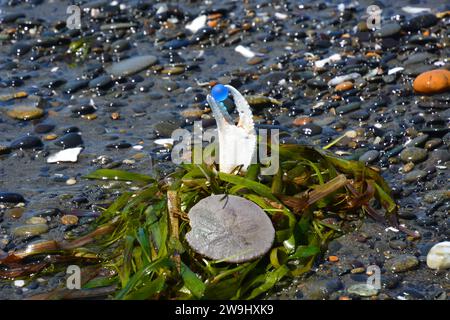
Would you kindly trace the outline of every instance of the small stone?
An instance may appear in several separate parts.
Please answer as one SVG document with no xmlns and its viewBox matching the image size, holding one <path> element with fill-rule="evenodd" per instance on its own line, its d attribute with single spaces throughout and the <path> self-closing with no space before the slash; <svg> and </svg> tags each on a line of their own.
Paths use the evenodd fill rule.
<svg viewBox="0 0 450 320">
<path fill-rule="evenodd" d="M 303 117 L 298 117 L 294 119 L 293 124 L 295 126 L 302 126 L 312 122 L 312 119 L 310 117 L 302 116 Z"/>
<path fill-rule="evenodd" d="M 415 166 L 413 162 L 410 162 L 406 163 L 403 167 L 403 172 L 406 173 L 407 173 L 414 169 Z"/>
<path fill-rule="evenodd" d="M 186 118 L 200 118 L 203 114 L 203 110 L 195 108 L 190 108 L 183 110 L 181 113 L 182 116 Z"/>
<path fill-rule="evenodd" d="M 114 64 L 106 70 L 114 76 L 118 77 L 122 77 L 131 75 L 141 71 L 149 67 L 157 62 L 157 57 L 150 55 L 143 56 L 139 56 L 124 60 Z"/>
<path fill-rule="evenodd" d="M 331 255 L 333 256 L 329 256 L 328 259 L 330 262 L 337 262 L 339 261 L 339 257 L 337 256 Z"/>
<path fill-rule="evenodd" d="M 359 161 L 363 162 L 367 164 L 369 164 L 377 160 L 379 156 L 379 151 L 375 150 L 370 150 L 366 152 L 359 158 Z"/>
<path fill-rule="evenodd" d="M 384 38 L 385 37 L 389 37 L 395 35 L 400 32 L 401 28 L 401 26 L 396 22 L 391 22 L 382 25 L 381 29 L 375 32 L 375 36 L 378 37 Z"/>
<path fill-rule="evenodd" d="M 425 149 L 430 150 L 434 149 L 438 147 L 442 144 L 442 139 L 438 138 L 433 138 L 425 143 Z"/>
<path fill-rule="evenodd" d="M 400 157 L 403 162 L 405 163 L 410 162 L 417 163 L 422 161 L 426 159 L 427 155 L 427 150 L 421 148 L 413 147 L 407 147 L 400 153 Z"/>
<path fill-rule="evenodd" d="M 120 114 L 118 112 L 115 112 L 111 113 L 111 118 L 112 120 L 116 120 L 120 119 Z"/>
<path fill-rule="evenodd" d="M 335 89 L 337 91 L 345 91 L 349 90 L 353 88 L 353 83 L 349 81 L 344 81 L 336 86 Z"/>
<path fill-rule="evenodd" d="M 12 118 L 19 120 L 31 120 L 41 118 L 44 114 L 44 110 L 30 105 L 21 105 L 23 106 L 18 106 L 11 109 L 7 111 L 7 115 L 11 117 Z"/>
<path fill-rule="evenodd" d="M 78 223 L 78 217 L 74 215 L 65 215 L 61 217 L 61 223 L 65 225 L 74 225 Z"/>
<path fill-rule="evenodd" d="M 38 137 L 29 135 L 27 135 L 13 141 L 10 146 L 11 149 L 39 149 L 43 147 L 43 143 L 42 142 Z"/>
<path fill-rule="evenodd" d="M 322 127 L 321 127 L 318 125 L 313 123 L 309 123 L 300 127 L 300 132 L 305 135 L 310 136 L 312 136 L 320 134 L 322 131 Z"/>
<path fill-rule="evenodd" d="M 394 273 L 399 273 L 408 271 L 414 269 L 419 265 L 419 261 L 418 260 L 415 256 L 408 254 L 404 254 L 399 256 L 398 256 L 389 260 L 385 263 L 385 267 L 389 270 Z"/>
<path fill-rule="evenodd" d="M 359 268 L 355 268 L 350 271 L 353 274 L 358 274 L 363 273 L 365 272 L 365 268 L 363 267 L 357 267 Z"/>
<path fill-rule="evenodd" d="M 169 76 L 174 75 L 179 75 L 185 72 L 185 68 L 183 67 L 173 66 L 175 67 L 168 67 L 164 68 L 161 72 L 163 74 L 165 74 Z"/>
<path fill-rule="evenodd" d="M 25 202 L 25 200 L 22 195 L 18 194 L 19 193 L 5 192 L 0 192 L 0 203 L 13 203 L 18 204 L 16 203 L 21 203 Z"/>
<path fill-rule="evenodd" d="M 366 284 L 356 284 L 351 286 L 347 289 L 347 293 L 363 297 L 367 297 L 376 296 L 378 293 L 378 289 L 370 285 Z"/>
<path fill-rule="evenodd" d="M 419 93 L 430 94 L 438 93 L 446 91 L 450 88 L 450 71 L 443 69 L 436 69 L 438 70 L 433 70 L 425 72 L 416 77 L 413 83 L 413 87 L 415 91 Z"/>
<path fill-rule="evenodd" d="M 69 178 L 66 182 L 67 185 L 75 185 L 77 182 L 78 181 L 74 178 Z"/>
<path fill-rule="evenodd" d="M 450 268 L 450 241 L 444 241 L 446 242 L 441 242 L 433 246 L 430 250 L 427 255 L 427 266 L 432 269 L 442 270 Z"/>
<path fill-rule="evenodd" d="M 47 134 L 49 135 L 45 135 L 43 138 L 43 140 L 48 141 L 52 141 L 58 138 L 58 135 L 54 134 Z"/>
<path fill-rule="evenodd" d="M 29 225 L 24 225 L 14 228 L 12 232 L 14 236 L 21 237 L 30 237 L 42 234 L 47 232 L 48 228 L 47 224 L 31 224 Z"/>
<path fill-rule="evenodd" d="M 247 60 L 247 64 L 252 65 L 261 64 L 259 63 L 263 62 L 263 58 L 255 56 L 256 57 L 251 58 Z"/>
<path fill-rule="evenodd" d="M 47 222 L 47 220 L 45 218 L 37 216 L 33 216 L 35 217 L 31 217 L 24 222 L 27 224 L 32 224 L 34 225 L 39 224 L 46 224 Z"/>
<path fill-rule="evenodd" d="M 72 132 L 66 134 L 56 141 L 53 143 L 58 146 L 63 147 L 63 149 L 69 149 L 77 147 L 84 144 L 80 134 L 78 133 Z"/>
<path fill-rule="evenodd" d="M 12 208 L 6 211 L 5 216 L 7 216 L 13 219 L 17 219 L 21 218 L 23 214 L 25 211 L 25 209 L 20 207 L 14 207 L 16 208 Z"/>
<path fill-rule="evenodd" d="M 426 171 L 417 169 L 410 172 L 404 176 L 404 181 L 408 183 L 415 182 L 424 178 L 427 176 L 427 172 Z"/>
</svg>

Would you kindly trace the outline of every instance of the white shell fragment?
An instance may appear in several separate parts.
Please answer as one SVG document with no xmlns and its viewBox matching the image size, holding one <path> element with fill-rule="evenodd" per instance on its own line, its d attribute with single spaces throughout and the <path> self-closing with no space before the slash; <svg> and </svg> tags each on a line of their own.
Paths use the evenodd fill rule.
<svg viewBox="0 0 450 320">
<path fill-rule="evenodd" d="M 405 69 L 402 67 L 396 67 L 394 68 L 393 68 L 389 70 L 388 71 L 388 75 L 391 75 L 401 71 Z"/>
<path fill-rule="evenodd" d="M 256 56 L 257 55 L 261 55 L 254 52 L 247 47 L 241 46 L 243 45 L 238 45 L 235 49 L 235 51 L 239 53 L 245 57 L 248 58 L 252 58 Z"/>
<path fill-rule="evenodd" d="M 186 25 L 186 29 L 190 30 L 192 33 L 196 33 L 199 30 L 206 26 L 207 18 L 207 16 L 205 15 L 201 15 L 197 17 L 196 18 Z"/>
<path fill-rule="evenodd" d="M 344 75 L 340 76 L 337 76 L 330 80 L 328 83 L 329 86 L 335 86 L 345 81 L 352 80 L 354 80 L 359 78 L 362 76 L 358 73 L 352 73 Z"/>
<path fill-rule="evenodd" d="M 77 148 L 73 148 L 65 149 L 49 156 L 47 159 L 47 163 L 69 162 L 77 162 L 78 160 L 78 156 L 83 148 L 81 147 L 75 147 Z"/>
<path fill-rule="evenodd" d="M 450 241 L 444 241 L 446 242 L 441 242 L 433 246 L 427 255 L 427 264 L 429 268 L 434 269 L 441 270 L 450 268 Z"/>
<path fill-rule="evenodd" d="M 237 196 L 220 194 L 221 195 L 212 195 L 201 200 L 196 205 L 192 207 L 188 214 L 190 219 L 191 231 L 187 233 L 186 238 L 190 246 L 198 253 L 214 260 L 221 260 L 232 263 L 239 263 L 251 260 L 260 257 L 269 251 L 273 243 L 275 235 L 275 231 L 271 221 L 265 212 L 256 204 L 246 199 Z"/>
<path fill-rule="evenodd" d="M 402 7 L 402 11 L 403 11 L 410 14 L 415 14 L 427 12 L 431 12 L 431 8 L 422 7 L 418 7 L 406 6 L 404 7 Z"/>
<path fill-rule="evenodd" d="M 315 66 L 318 68 L 322 68 L 327 64 L 334 62 L 340 61 L 341 59 L 341 55 L 339 54 L 334 54 L 329 57 L 321 60 L 315 61 Z"/>
</svg>

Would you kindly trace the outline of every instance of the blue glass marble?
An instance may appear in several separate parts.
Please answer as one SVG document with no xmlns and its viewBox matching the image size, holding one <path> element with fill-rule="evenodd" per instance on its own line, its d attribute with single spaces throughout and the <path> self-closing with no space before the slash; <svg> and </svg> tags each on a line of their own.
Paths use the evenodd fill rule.
<svg viewBox="0 0 450 320">
<path fill-rule="evenodd" d="M 217 101 L 223 101 L 226 99 L 227 99 L 229 92 L 228 88 L 221 84 L 217 84 L 212 88 L 211 93 L 212 97 Z"/>
</svg>

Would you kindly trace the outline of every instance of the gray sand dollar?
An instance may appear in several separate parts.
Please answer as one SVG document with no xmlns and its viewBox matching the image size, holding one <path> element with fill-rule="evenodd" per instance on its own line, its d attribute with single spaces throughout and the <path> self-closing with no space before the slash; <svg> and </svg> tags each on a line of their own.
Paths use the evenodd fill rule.
<svg viewBox="0 0 450 320">
<path fill-rule="evenodd" d="M 256 204 L 246 199 L 237 196 L 220 194 L 208 196 L 197 203 L 189 212 L 191 231 L 187 233 L 186 238 L 191 247 L 197 252 L 211 259 L 218 260 L 222 260 L 233 263 L 239 263 L 251 260 L 260 257 L 269 251 L 273 243 L 275 235 L 275 231 L 271 221 L 265 212 Z"/>
</svg>

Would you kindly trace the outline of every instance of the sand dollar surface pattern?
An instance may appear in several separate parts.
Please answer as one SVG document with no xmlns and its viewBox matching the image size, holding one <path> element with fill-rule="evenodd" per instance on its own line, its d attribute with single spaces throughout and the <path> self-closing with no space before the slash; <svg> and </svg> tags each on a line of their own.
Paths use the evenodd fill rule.
<svg viewBox="0 0 450 320">
<path fill-rule="evenodd" d="M 256 204 L 246 199 L 237 196 L 221 194 L 208 196 L 197 203 L 189 212 L 189 217 L 192 230 L 186 236 L 189 245 L 197 252 L 209 258 L 216 260 L 222 260 L 233 263 L 238 263 L 248 261 L 259 257 L 267 253 L 271 247 L 274 240 L 275 232 L 271 221 L 264 211 Z"/>
</svg>

